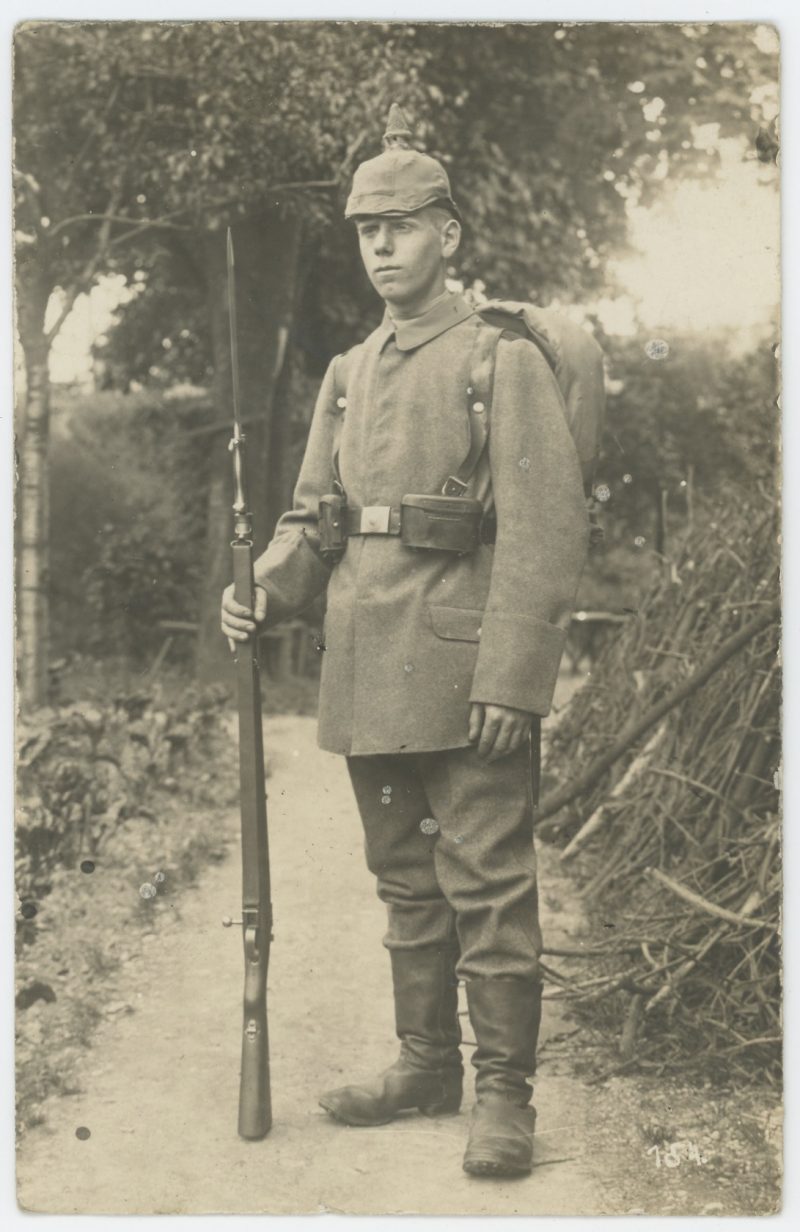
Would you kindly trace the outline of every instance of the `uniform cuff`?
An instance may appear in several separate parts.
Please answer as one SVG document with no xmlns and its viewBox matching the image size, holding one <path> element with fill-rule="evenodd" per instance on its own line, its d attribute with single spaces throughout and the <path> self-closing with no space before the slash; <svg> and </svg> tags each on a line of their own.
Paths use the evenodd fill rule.
<svg viewBox="0 0 800 1232">
<path fill-rule="evenodd" d="M 331 568 L 316 554 L 303 532 L 275 539 L 255 567 L 255 582 L 267 592 L 267 613 L 264 627 L 270 628 L 283 621 L 297 616 L 325 589 L 329 581 Z"/>
<path fill-rule="evenodd" d="M 486 611 L 482 622 L 479 653 L 470 696 L 470 701 L 511 707 L 544 717 L 550 710 L 567 633 L 559 626 L 531 616 Z"/>
</svg>

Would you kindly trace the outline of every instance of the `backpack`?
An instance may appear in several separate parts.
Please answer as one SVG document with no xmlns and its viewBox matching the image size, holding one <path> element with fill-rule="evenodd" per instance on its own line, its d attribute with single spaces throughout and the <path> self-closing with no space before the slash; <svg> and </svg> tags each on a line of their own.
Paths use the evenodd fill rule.
<svg viewBox="0 0 800 1232">
<path fill-rule="evenodd" d="M 586 495 L 590 496 L 605 418 L 605 389 L 602 351 L 592 335 L 561 313 L 529 303 L 492 300 L 476 306 L 475 310 L 482 319 L 502 332 L 510 332 L 529 339 L 537 345 L 553 372 L 563 398 L 565 417 L 579 457 Z"/>
</svg>

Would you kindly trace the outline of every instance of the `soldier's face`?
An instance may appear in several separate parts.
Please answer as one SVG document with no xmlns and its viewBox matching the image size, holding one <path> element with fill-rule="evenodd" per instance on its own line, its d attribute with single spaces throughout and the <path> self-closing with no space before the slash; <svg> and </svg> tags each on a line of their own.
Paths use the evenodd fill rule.
<svg viewBox="0 0 800 1232">
<path fill-rule="evenodd" d="M 445 262 L 456 250 L 460 236 L 460 230 L 455 220 L 442 221 L 438 213 L 423 210 L 413 214 L 395 216 L 377 215 L 356 219 L 361 256 L 368 276 L 377 293 L 389 304 L 411 313 L 433 295 L 443 290 Z"/>
</svg>

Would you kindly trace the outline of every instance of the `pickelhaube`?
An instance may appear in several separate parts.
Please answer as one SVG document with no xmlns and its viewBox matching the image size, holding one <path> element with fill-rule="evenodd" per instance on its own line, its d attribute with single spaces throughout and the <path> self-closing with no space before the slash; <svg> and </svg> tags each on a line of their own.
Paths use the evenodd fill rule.
<svg viewBox="0 0 800 1232">
<path fill-rule="evenodd" d="M 461 215 L 452 197 L 448 175 L 439 161 L 410 147 L 412 133 L 402 109 L 394 102 L 390 109 L 386 131 L 383 136 L 383 153 L 363 163 L 355 171 L 350 195 L 345 206 L 345 219 L 361 215 L 397 215 L 414 212 L 436 202 L 444 202 L 458 220 Z"/>
</svg>

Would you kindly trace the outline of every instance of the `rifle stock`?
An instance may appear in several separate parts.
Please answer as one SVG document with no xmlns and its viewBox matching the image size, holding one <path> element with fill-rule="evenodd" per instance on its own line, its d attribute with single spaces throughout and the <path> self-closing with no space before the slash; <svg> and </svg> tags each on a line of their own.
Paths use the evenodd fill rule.
<svg viewBox="0 0 800 1232">
<path fill-rule="evenodd" d="M 271 1125 L 270 1076 L 267 1013 L 267 981 L 271 936 L 271 917 L 267 817 L 263 749 L 259 661 L 255 636 L 239 646 L 236 658 L 237 692 L 238 696 L 243 888 L 242 919 L 245 970 L 241 1072 L 238 1131 L 243 1138 L 256 1139 L 265 1136 Z M 254 591 L 251 543 L 235 541 L 232 545 L 234 573 L 235 599 L 253 610 Z"/>
</svg>

